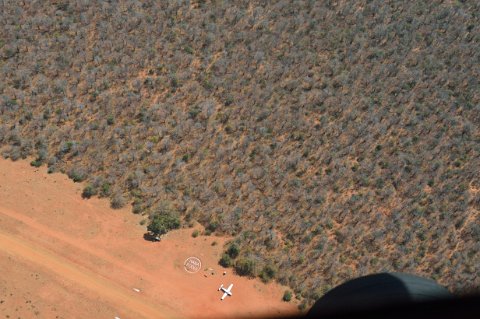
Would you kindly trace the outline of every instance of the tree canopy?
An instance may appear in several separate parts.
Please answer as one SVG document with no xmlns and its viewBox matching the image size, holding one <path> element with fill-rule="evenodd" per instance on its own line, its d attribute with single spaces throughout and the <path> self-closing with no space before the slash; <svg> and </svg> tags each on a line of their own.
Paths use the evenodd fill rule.
<svg viewBox="0 0 480 319">
<path fill-rule="evenodd" d="M 150 223 L 147 227 L 147 230 L 157 236 L 165 234 L 169 231 L 173 229 L 178 229 L 180 226 L 180 221 L 179 217 L 171 214 L 158 214 L 153 216 Z"/>
</svg>

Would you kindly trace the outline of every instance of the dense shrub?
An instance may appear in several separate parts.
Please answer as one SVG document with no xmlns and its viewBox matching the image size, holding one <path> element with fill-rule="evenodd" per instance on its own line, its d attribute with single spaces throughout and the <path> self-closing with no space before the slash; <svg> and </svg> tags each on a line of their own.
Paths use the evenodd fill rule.
<svg viewBox="0 0 480 319">
<path fill-rule="evenodd" d="M 72 179 L 75 182 L 81 182 L 85 180 L 87 176 L 85 170 L 84 170 L 81 168 L 72 168 L 68 173 L 68 177 Z"/>
<path fill-rule="evenodd" d="M 110 196 L 111 192 L 111 186 L 110 184 L 105 182 L 105 183 L 102 184 L 100 190 L 100 197 L 106 197 Z"/>
<path fill-rule="evenodd" d="M 261 271 L 259 276 L 264 283 L 268 282 L 275 278 L 276 272 L 277 274 L 277 270 L 274 266 L 270 265 L 265 265 Z"/>
<path fill-rule="evenodd" d="M 141 214 L 143 210 L 142 204 L 138 201 L 134 201 L 134 203 L 132 203 L 132 212 L 135 214 Z"/>
<path fill-rule="evenodd" d="M 95 188 L 91 185 L 87 185 L 83 190 L 81 195 L 83 199 L 84 198 L 88 198 L 87 199 L 93 196 L 97 193 Z"/>
<path fill-rule="evenodd" d="M 240 249 L 238 245 L 239 244 L 233 243 L 228 246 L 227 253 L 232 259 L 234 259 L 238 256 L 240 252 Z"/>
<path fill-rule="evenodd" d="M 224 267 L 231 267 L 233 265 L 233 261 L 231 257 L 228 254 L 224 253 L 223 253 L 219 261 L 219 264 Z"/>
<path fill-rule="evenodd" d="M 242 276 L 247 276 L 252 277 L 256 275 L 255 266 L 255 261 L 249 258 L 241 258 L 237 260 L 236 261 L 234 267 L 236 273 Z"/>
<path fill-rule="evenodd" d="M 214 221 L 216 220 L 209 222 L 208 226 L 207 224 L 206 230 L 207 234 L 210 234 L 214 232 L 217 228 L 219 224 L 218 221 Z"/>
<path fill-rule="evenodd" d="M 286 302 L 287 302 L 291 301 L 292 297 L 292 292 L 288 290 L 287 289 L 284 293 L 282 300 Z"/>
<path fill-rule="evenodd" d="M 164 213 L 165 214 L 160 213 L 153 216 L 147 228 L 148 231 L 155 235 L 161 235 L 165 234 L 169 231 L 174 229 L 178 229 L 180 226 L 180 220 L 178 216 L 170 215 L 172 214 Z"/>
<path fill-rule="evenodd" d="M 121 194 L 118 194 L 118 193 L 112 196 L 110 203 L 111 208 L 115 209 L 119 209 L 125 206 L 126 202 L 126 201 L 125 197 Z"/>
<path fill-rule="evenodd" d="M 35 167 L 40 167 L 42 165 L 42 161 L 41 161 L 37 159 L 30 162 L 31 167 L 32 166 Z"/>
</svg>

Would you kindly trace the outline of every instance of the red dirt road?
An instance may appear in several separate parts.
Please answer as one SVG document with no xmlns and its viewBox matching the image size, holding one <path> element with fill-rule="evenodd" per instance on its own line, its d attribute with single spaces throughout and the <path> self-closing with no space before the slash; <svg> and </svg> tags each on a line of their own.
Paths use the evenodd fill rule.
<svg viewBox="0 0 480 319">
<path fill-rule="evenodd" d="M 39 264 L 44 266 L 48 265 L 48 270 L 52 272 L 57 276 L 61 277 L 95 292 L 106 299 L 123 308 L 133 309 L 144 317 L 151 318 L 160 318 L 168 315 L 169 311 L 148 304 L 144 301 L 128 292 L 125 288 L 117 285 L 112 281 L 107 280 L 97 274 L 85 269 L 81 269 L 74 264 L 55 255 L 46 250 L 31 243 L 25 244 L 22 239 L 0 233 L 0 248 L 3 252 L 26 259 L 34 263 Z"/>
<path fill-rule="evenodd" d="M 14 318 L 119 318 L 226 317 L 290 314 L 296 312 L 296 305 L 280 301 L 285 288 L 271 283 L 266 285 L 258 281 L 236 276 L 229 270 L 226 276 L 222 276 L 223 269 L 217 264 L 225 239 L 211 236 L 192 238 L 192 229 L 184 229 L 170 233 L 159 244 L 143 240 L 144 227 L 139 225 L 140 217 L 130 213 L 129 208 L 114 211 L 108 207 L 108 201 L 97 199 L 83 200 L 80 196 L 82 185 L 75 184 L 62 174 L 47 174 L 45 168 L 34 169 L 25 161 L 15 163 L 1 159 L 0 164 L 0 316 Z M 183 263 L 189 256 L 196 256 L 202 260 L 202 269 L 193 275 L 183 270 Z M 221 302 L 221 293 L 216 290 L 221 283 L 225 285 L 234 283 L 233 296 Z"/>
</svg>

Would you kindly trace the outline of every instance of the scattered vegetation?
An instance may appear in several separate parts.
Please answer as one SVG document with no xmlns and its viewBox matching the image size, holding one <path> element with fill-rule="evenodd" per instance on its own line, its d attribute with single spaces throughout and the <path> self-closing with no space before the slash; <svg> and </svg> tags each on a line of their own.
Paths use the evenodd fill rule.
<svg viewBox="0 0 480 319">
<path fill-rule="evenodd" d="M 474 1 L 421 1 L 413 3 L 380 0 L 351 2 L 313 1 L 227 1 L 209 5 L 193 0 L 190 6 L 180 1 L 127 1 L 122 5 L 106 2 L 25 2 L 8 1 L 3 4 L 0 22 L 0 155 L 15 160 L 35 156 L 32 165 L 48 164 L 48 172 L 64 172 L 76 182 L 84 181 L 92 187 L 84 195 L 111 198 L 112 208 L 134 202 L 133 211 L 150 215 L 150 228 L 160 233 L 178 224 L 168 218 L 200 221 L 208 233 L 234 236 L 235 249 L 228 243 L 219 263 L 235 268 L 238 273 L 287 284 L 306 306 L 331 287 L 353 277 L 381 271 L 403 271 L 434 278 L 454 292 L 468 292 L 480 286 L 478 257 L 480 196 L 478 170 L 480 166 L 479 25 L 479 3 Z"/>
</svg>

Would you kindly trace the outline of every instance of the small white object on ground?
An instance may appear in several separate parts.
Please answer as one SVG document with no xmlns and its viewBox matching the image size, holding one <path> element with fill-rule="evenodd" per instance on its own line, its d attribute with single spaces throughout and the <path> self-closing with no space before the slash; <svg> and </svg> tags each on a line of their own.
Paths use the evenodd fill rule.
<svg viewBox="0 0 480 319">
<path fill-rule="evenodd" d="M 140 293 L 140 289 L 134 288 L 133 289 L 134 291 L 138 293 L 139 291 Z"/>
<path fill-rule="evenodd" d="M 120 317 L 115 316 L 114 319 L 120 319 Z"/>
</svg>

